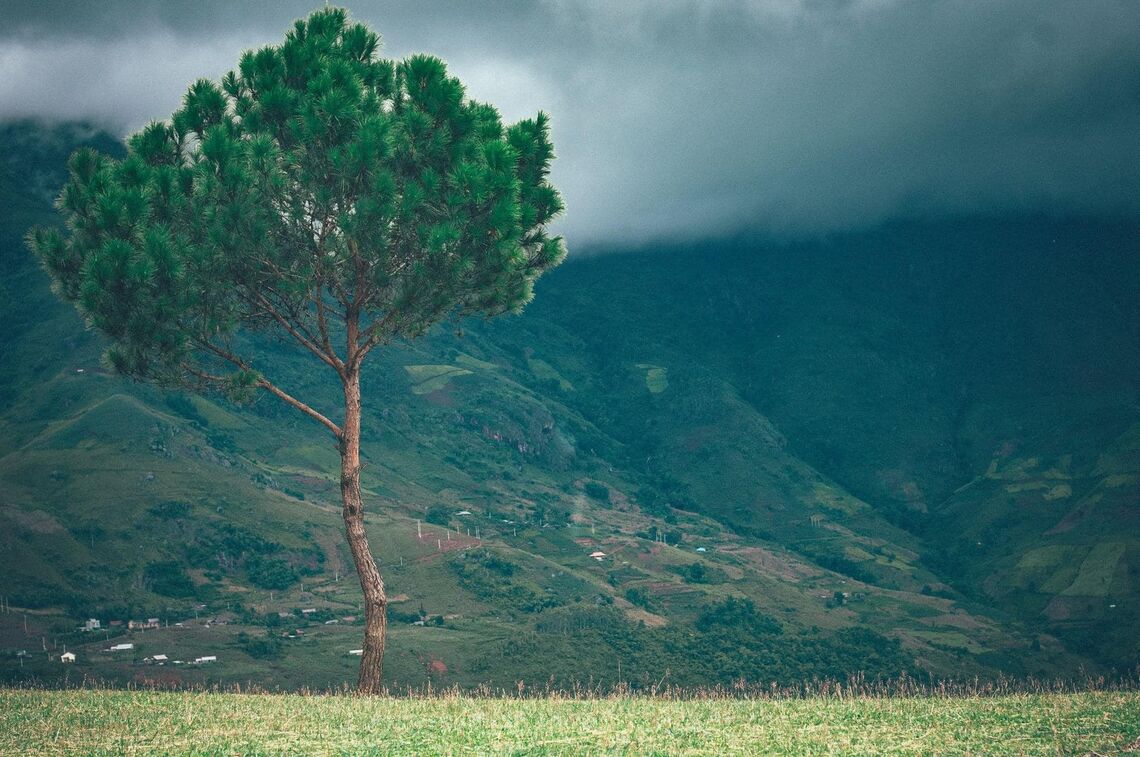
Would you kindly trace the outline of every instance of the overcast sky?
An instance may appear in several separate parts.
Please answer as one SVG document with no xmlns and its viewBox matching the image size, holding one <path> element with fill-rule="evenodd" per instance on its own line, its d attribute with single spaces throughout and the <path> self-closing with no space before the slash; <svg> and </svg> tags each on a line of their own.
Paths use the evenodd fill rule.
<svg viewBox="0 0 1140 757">
<path fill-rule="evenodd" d="M 1140 213 L 1140 0 L 589 0 L 470 2 L 356 0 L 351 13 L 381 34 L 389 58 L 427 51 L 445 59 L 473 97 L 496 104 L 510 121 L 544 110 L 552 115 L 557 160 L 553 174 L 569 208 L 560 228 L 572 244 L 643 241 L 657 237 L 720 235 L 746 227 L 799 235 L 870 226 L 888 219 L 975 212 Z M 235 66 L 242 49 L 281 41 L 292 20 L 313 10 L 315 2 L 173 2 L 0 0 L 0 117 L 92 118 L 124 134 L 172 113 L 189 83 L 200 75 L 215 78 Z"/>
</svg>

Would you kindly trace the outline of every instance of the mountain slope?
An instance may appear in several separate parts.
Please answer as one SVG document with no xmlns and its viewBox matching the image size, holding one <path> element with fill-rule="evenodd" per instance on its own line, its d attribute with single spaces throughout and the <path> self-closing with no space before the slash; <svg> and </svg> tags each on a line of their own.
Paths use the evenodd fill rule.
<svg viewBox="0 0 1140 757">
<path fill-rule="evenodd" d="M 540 282 L 538 298 L 523 316 L 469 325 L 378 354 L 365 375 L 364 478 L 372 539 L 395 597 L 390 680 L 461 682 L 614 677 L 657 680 L 663 667 L 684 684 L 914 669 L 946 674 L 1061 673 L 1129 662 L 1128 635 L 1112 614 L 1096 616 L 1107 632 L 1090 648 L 1074 635 L 1073 617 L 1053 611 L 1084 590 L 1133 600 L 1134 533 L 1117 528 L 1130 511 L 1126 495 L 1102 516 L 1075 514 L 1063 537 L 1088 568 L 1051 594 L 1023 587 L 1057 539 L 1026 521 L 1001 542 L 973 537 L 1007 514 L 1001 501 L 1016 459 L 1068 455 L 1073 505 L 1099 492 L 1125 495 L 1133 444 L 1123 412 L 1134 399 L 1135 348 L 1099 359 L 1097 346 L 1069 344 L 1079 329 L 1041 332 L 1086 361 L 1081 371 L 1056 371 L 1013 349 L 1034 320 L 993 306 L 985 271 L 960 279 L 963 249 L 968 269 L 1021 229 L 981 224 L 956 235 L 944 228 L 911 229 L 798 246 L 742 241 L 574 260 Z M 228 663 L 210 672 L 181 670 L 178 680 L 262 680 L 283 686 L 334 685 L 352 676 L 353 620 L 360 601 L 340 532 L 335 450 L 321 428 L 266 397 L 245 408 L 128 383 L 102 369 L 99 339 L 47 291 L 46 280 L 19 241 L 26 223 L 50 221 L 44 193 L 76 138 L 106 140 L 76 126 L 49 131 L 25 124 L 6 127 L 4 145 L 40 145 L 5 154 L 0 184 L 28 208 L 4 218 L 0 432 L 0 545 L 9 604 L 38 609 L 44 633 L 61 634 L 83 617 L 184 617 L 201 605 L 232 620 L 225 630 L 162 631 L 151 641 L 192 652 L 186 639 L 224 644 Z M 266 343 L 264 371 L 334 415 L 337 386 L 281 345 Z M 87 645 L 93 673 L 128 678 L 139 670 Z M 1093 310 L 1084 324 L 1099 340 L 1131 327 Z M 25 644 L 13 616 L 0 616 L 0 649 Z M 1069 244 L 1113 242 L 1099 230 L 1072 229 Z M 983 370 L 1003 349 L 1016 358 L 1002 372 Z M 278 615 L 313 606 L 322 622 Z M 994 468 L 989 450 L 1003 450 L 1013 428 L 1020 434 Z M 1004 313 L 1003 332 L 978 327 Z M 283 625 L 303 624 L 309 633 L 281 635 Z M 1075 298 L 1064 314 L 1082 312 L 1087 296 Z M 1068 648 L 1046 633 L 1070 633 Z M 1085 390 L 1059 403 L 1076 381 Z"/>
<path fill-rule="evenodd" d="M 704 508 L 729 523 L 752 526 L 821 560 L 797 539 L 795 504 L 827 501 L 819 494 L 790 494 L 789 474 L 776 486 L 769 465 L 780 465 L 777 453 L 740 454 L 741 441 L 771 438 L 765 429 L 742 434 L 736 429 L 752 408 L 781 433 L 782 453 L 806 464 L 851 499 L 869 504 L 866 532 L 916 550 L 919 563 L 977 600 L 1006 609 L 1034 628 L 1064 634 L 1075 647 L 1124 667 L 1135 662 L 1134 624 L 1138 496 L 1133 471 L 1135 425 L 1140 419 L 1140 313 L 1134 295 L 1140 288 L 1137 226 L 1121 222 L 973 219 L 928 226 L 911 225 L 796 245 L 747 241 L 589 260 L 566 272 L 563 286 L 543 291 L 529 317 L 557 319 L 572 334 L 594 333 L 592 374 L 603 375 L 615 361 L 649 361 L 707 382 L 685 408 L 646 396 L 639 403 L 620 386 L 601 386 L 619 406 L 637 410 L 601 426 L 650 455 L 674 450 L 666 465 L 700 492 Z M 1070 560 L 1092 560 L 1084 575 L 1112 575 L 1091 595 L 1087 579 L 1046 590 L 1012 566 L 1064 543 L 1072 552 L 1049 551 L 1067 570 Z M 691 409 L 720 402 L 715 381 L 731 387 L 738 404 L 696 427 Z M 608 305 L 592 311 L 576 300 L 584 292 Z M 911 541 L 880 524 L 884 517 L 908 531 Z M 700 451 L 707 444 L 720 445 L 706 458 Z M 669 308 L 657 307 L 667 291 Z"/>
</svg>

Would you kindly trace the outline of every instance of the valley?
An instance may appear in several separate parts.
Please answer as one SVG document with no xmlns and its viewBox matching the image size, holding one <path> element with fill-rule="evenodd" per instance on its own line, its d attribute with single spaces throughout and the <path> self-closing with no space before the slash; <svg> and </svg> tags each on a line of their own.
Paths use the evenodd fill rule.
<svg viewBox="0 0 1140 757">
<path fill-rule="evenodd" d="M 1137 663 L 1140 586 L 1140 318 L 1134 224 L 983 219 L 897 226 L 803 243 L 751 237 L 631 250 L 589 249 L 540 281 L 536 299 L 521 316 L 439 327 L 425 339 L 379 352 L 364 376 L 363 483 L 371 542 L 389 587 L 392 640 L 384 677 L 393 686 L 595 682 L 692 686 L 868 675 L 1068 677 L 1128 671 Z M 6 682 L 67 678 L 178 685 L 252 683 L 271 690 L 335 689 L 354 677 L 362 600 L 340 528 L 337 449 L 325 430 L 267 395 L 247 405 L 131 383 L 106 369 L 100 340 L 54 295 L 21 238 L 29 224 L 52 222 L 51 202 L 67 155 L 79 142 L 114 150 L 111 138 L 84 127 L 17 123 L 2 127 L 0 253 L 0 593 L 0 674 Z M 303 356 L 264 340 L 264 373 L 332 415 L 339 387 Z M 152 618 L 163 627 L 111 635 L 109 622 Z M 103 635 L 75 630 L 89 617 L 101 620 Z M 134 644 L 128 655 L 104 652 L 115 641 Z M 173 665 L 202 656 L 218 656 L 210 665 Z M 78 654 L 74 665 L 58 661 L 64 647 Z"/>
</svg>

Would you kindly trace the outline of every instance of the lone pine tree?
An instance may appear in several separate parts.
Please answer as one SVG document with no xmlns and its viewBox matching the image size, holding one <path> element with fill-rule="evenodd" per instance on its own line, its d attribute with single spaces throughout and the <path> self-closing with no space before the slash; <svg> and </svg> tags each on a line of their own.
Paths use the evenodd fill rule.
<svg viewBox="0 0 1140 757">
<path fill-rule="evenodd" d="M 111 342 L 107 357 L 116 370 L 141 380 L 246 395 L 267 391 L 324 426 L 339 444 L 344 524 L 365 600 L 366 630 L 358 687 L 363 694 L 379 691 L 386 634 L 386 593 L 366 537 L 360 481 L 361 364 L 374 348 L 419 336 L 444 318 L 517 311 L 531 298 L 534 279 L 565 257 L 561 238 L 548 236 L 546 226 L 563 208 L 547 177 L 553 154 L 545 115 L 504 127 L 495 107 L 467 99 L 462 85 L 437 58 L 419 55 L 398 62 L 378 57 L 379 37 L 339 9 L 323 9 L 296 23 L 282 44 L 244 53 L 237 68 L 216 83 L 202 78 L 192 85 L 169 122 L 153 122 L 128 140 L 128 154 L 121 162 L 85 148 L 71 156 L 69 180 L 58 199 L 67 230 L 35 229 L 28 239 L 64 296 Z M 338 423 L 263 374 L 249 332 L 276 331 L 325 366 L 343 385 L 344 415 Z"/>
</svg>

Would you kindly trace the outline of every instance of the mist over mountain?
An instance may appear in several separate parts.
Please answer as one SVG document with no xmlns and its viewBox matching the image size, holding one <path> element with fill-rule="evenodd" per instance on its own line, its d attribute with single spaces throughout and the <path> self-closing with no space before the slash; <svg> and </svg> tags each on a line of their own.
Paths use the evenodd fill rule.
<svg viewBox="0 0 1140 757">
<path fill-rule="evenodd" d="M 684 684 L 906 670 L 946 675 L 1046 674 L 1120 670 L 1136 665 L 1140 561 L 1140 224 L 1126 217 L 993 215 L 904 222 L 796 242 L 753 234 L 636 248 L 616 246 L 572 260 L 540 281 L 536 299 L 521 316 L 469 323 L 384 352 L 365 377 L 364 480 L 375 550 L 392 578 L 394 680 L 463 682 L 613 676 L 615 658 L 634 680 L 666 664 Z M 51 206 L 69 152 L 81 143 L 116 152 L 115 139 L 88 126 L 19 122 L 0 126 L 0 560 L 9 604 L 29 608 L 46 633 L 63 633 L 85 617 L 191 617 L 199 604 L 233 624 L 214 637 L 234 663 L 211 680 L 273 680 L 292 687 L 344 681 L 359 605 L 336 515 L 336 450 L 315 425 L 266 397 L 247 407 L 134 385 L 110 374 L 100 361 L 102 342 L 55 296 L 21 240 L 29 224 L 55 222 Z M 285 347 L 268 345 L 272 375 L 332 413 L 338 388 Z M 282 628 L 309 607 L 337 624 L 306 624 L 307 635 L 281 639 Z M 92 663 L 96 673 L 130 679 L 131 665 L 109 659 Z M 11 623 L 0 627 L 0 650 L 15 650 L 24 637 Z M 11 656 L 1 662 L 5 677 L 19 676 Z"/>
<path fill-rule="evenodd" d="M 558 156 L 552 174 L 570 209 L 560 226 L 571 246 L 717 237 L 744 227 L 799 237 L 875 227 L 893 219 L 927 220 L 982 213 L 1113 215 L 1140 213 L 1134 181 L 1140 170 L 1140 45 L 1140 6 L 1127 0 L 1004 0 L 984 4 L 959 0 L 727 0 L 513 2 L 459 6 L 452 2 L 353 2 L 352 14 L 382 35 L 385 57 L 427 52 L 442 57 L 475 99 L 496 104 L 510 122 L 548 111 Z M 171 113 L 189 84 L 202 75 L 217 79 L 236 65 L 238 52 L 274 42 L 319 2 L 147 2 L 112 0 L 86 6 L 42 0 L 9 0 L 0 32 L 0 118 L 98 119 L 121 137 Z"/>
</svg>

